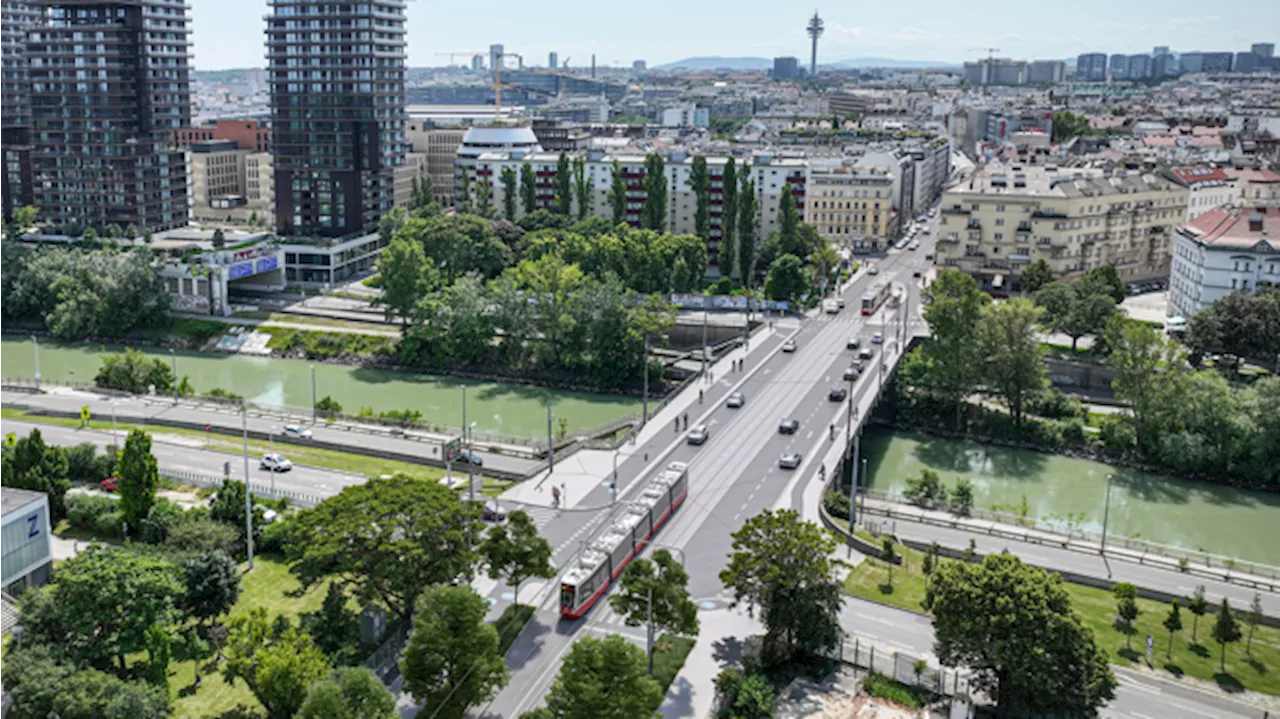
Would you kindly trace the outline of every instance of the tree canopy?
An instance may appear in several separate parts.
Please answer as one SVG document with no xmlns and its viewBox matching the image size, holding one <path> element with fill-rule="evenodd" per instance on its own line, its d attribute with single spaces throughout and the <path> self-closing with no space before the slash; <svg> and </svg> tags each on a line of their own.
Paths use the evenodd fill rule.
<svg viewBox="0 0 1280 719">
<path fill-rule="evenodd" d="M 547 705 L 540 717 L 547 719 L 596 719 L 601 716 L 616 719 L 650 719 L 662 700 L 664 694 L 659 684 L 646 673 L 644 652 L 618 634 L 611 634 L 602 639 L 587 636 L 577 641 L 566 655 L 546 699 Z"/>
<path fill-rule="evenodd" d="M 413 630 L 400 661 L 406 691 L 416 700 L 431 706 L 438 719 L 461 719 L 469 707 L 489 698 L 508 682 L 508 671 L 500 649 L 496 627 L 483 621 L 490 605 L 469 586 L 434 585 L 424 589 L 418 601 Z"/>
<path fill-rule="evenodd" d="M 517 605 L 519 588 L 523 581 L 531 577 L 552 578 L 556 572 L 550 561 L 552 550 L 547 540 L 540 536 L 531 518 L 522 510 L 515 510 L 508 515 L 507 522 L 493 527 L 488 531 L 480 548 L 480 554 L 484 557 L 491 579 L 504 579 L 513 589 Z"/>
<path fill-rule="evenodd" d="M 305 702 L 309 687 L 326 677 L 330 668 L 322 652 L 290 622 L 271 622 L 264 607 L 253 607 L 248 614 L 231 620 L 226 649 L 226 660 L 222 668 L 223 676 L 228 685 L 242 679 L 271 717 L 294 717 Z"/>
<path fill-rule="evenodd" d="M 1108 665 L 1106 654 L 1098 648 L 1093 635 L 1071 608 L 1069 596 L 1060 577 L 1023 564 L 1017 557 L 1007 554 L 989 554 L 982 563 L 948 562 L 935 570 L 926 589 L 925 607 L 934 614 L 935 652 L 944 665 L 969 669 L 974 686 L 994 699 L 999 717 L 1052 713 L 1071 716 L 1091 715 L 1113 697 L 1117 682 Z"/>
</svg>

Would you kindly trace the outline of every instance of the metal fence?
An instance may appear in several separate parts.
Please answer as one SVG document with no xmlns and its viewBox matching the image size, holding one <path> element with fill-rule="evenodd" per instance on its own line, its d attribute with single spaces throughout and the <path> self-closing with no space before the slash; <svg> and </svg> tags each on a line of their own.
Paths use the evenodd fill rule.
<svg viewBox="0 0 1280 719">
<path fill-rule="evenodd" d="M 956 528 L 967 519 L 975 519 L 1011 525 L 1010 529 L 984 528 L 984 532 L 1034 542 L 1039 539 L 1028 532 L 1040 532 L 1063 538 L 1066 543 L 1082 543 L 1101 544 L 1101 533 L 1079 527 L 1059 519 L 1030 517 L 1014 513 L 976 508 L 970 508 L 967 517 L 954 516 L 944 517 L 933 516 L 924 511 L 931 509 L 911 503 L 901 494 L 860 487 L 859 492 L 870 499 L 911 506 L 914 511 L 888 510 L 888 516 L 899 516 L 926 523 Z M 1165 558 L 1181 566 L 1206 568 L 1252 575 L 1273 580 L 1280 579 L 1280 568 L 1276 566 L 1153 542 L 1136 537 L 1129 537 L 1109 532 L 1107 536 L 1107 550 L 1125 549 L 1146 557 Z M 937 506 L 932 511 L 946 511 L 947 506 Z M 1020 532 L 1011 527 L 1020 527 L 1030 531 Z M 1089 547 L 1090 551 L 1096 552 L 1098 547 Z"/>
<path fill-rule="evenodd" d="M 854 636 L 844 638 L 829 658 L 869 671 L 874 671 L 907 685 L 914 686 L 941 696 L 967 698 L 971 697 L 971 688 L 969 678 L 955 670 L 932 666 L 916 657 L 899 652 L 878 648 L 873 643 Z"/>
<path fill-rule="evenodd" d="M 307 493 L 280 487 L 272 489 L 271 485 L 251 481 L 249 485 L 251 493 L 258 496 L 272 499 L 287 498 L 292 505 L 302 507 L 313 507 L 323 501 L 324 497 L 316 494 Z M 177 469 L 160 467 L 159 472 L 160 476 L 174 482 L 203 487 L 221 487 L 225 477 Z"/>
</svg>

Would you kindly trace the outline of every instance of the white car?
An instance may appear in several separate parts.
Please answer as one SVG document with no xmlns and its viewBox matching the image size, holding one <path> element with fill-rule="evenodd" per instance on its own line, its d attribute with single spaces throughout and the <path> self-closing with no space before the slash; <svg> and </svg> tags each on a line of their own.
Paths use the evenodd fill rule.
<svg viewBox="0 0 1280 719">
<path fill-rule="evenodd" d="M 872 335 L 871 342 L 874 344 L 882 344 L 884 339 L 882 333 L 878 332 Z"/>
<path fill-rule="evenodd" d="M 270 524 L 277 520 L 279 515 L 276 511 L 256 503 L 255 508 L 262 510 L 262 520 L 264 524 Z"/>
<path fill-rule="evenodd" d="M 267 469 L 276 472 L 282 472 L 291 470 L 293 466 L 290 460 L 277 453 L 268 453 L 262 457 L 260 465 L 261 469 Z"/>
<path fill-rule="evenodd" d="M 878 275 L 879 271 L 878 266 L 872 265 L 868 270 L 868 274 L 873 275 Z"/>
<path fill-rule="evenodd" d="M 709 438 L 709 428 L 704 424 L 700 424 L 692 429 L 687 436 L 687 443 L 691 445 L 701 445 Z"/>
<path fill-rule="evenodd" d="M 308 439 L 312 437 L 312 433 L 310 429 L 300 425 L 287 425 L 283 427 L 283 434 L 290 437 Z"/>
<path fill-rule="evenodd" d="M 794 353 L 797 348 L 797 343 L 793 340 L 787 340 L 782 346 L 781 350 L 785 353 Z"/>
<path fill-rule="evenodd" d="M 838 303 L 834 300 L 827 300 L 824 304 L 824 309 L 827 314 L 836 314 L 840 312 L 840 307 Z"/>
</svg>

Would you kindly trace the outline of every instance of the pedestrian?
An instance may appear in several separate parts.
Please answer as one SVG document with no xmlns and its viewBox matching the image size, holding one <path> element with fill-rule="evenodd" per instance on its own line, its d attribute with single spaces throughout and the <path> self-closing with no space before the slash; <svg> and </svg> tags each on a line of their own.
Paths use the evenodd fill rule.
<svg viewBox="0 0 1280 719">
<path fill-rule="evenodd" d="M 647 464 L 649 456 L 647 452 L 644 455 L 644 460 Z"/>
<path fill-rule="evenodd" d="M 560 493 L 558 488 L 553 485 L 552 488 L 553 506 L 558 508 L 560 501 Z"/>
<path fill-rule="evenodd" d="M 567 503 L 567 494 L 564 483 L 561 483 L 560 488 L 560 496 L 563 502 Z"/>
<path fill-rule="evenodd" d="M 703 404 L 704 394 L 703 390 L 701 388 L 699 391 L 699 404 Z"/>
<path fill-rule="evenodd" d="M 687 412 L 683 414 L 683 424 L 685 429 L 687 429 L 688 423 L 688 414 Z"/>
</svg>

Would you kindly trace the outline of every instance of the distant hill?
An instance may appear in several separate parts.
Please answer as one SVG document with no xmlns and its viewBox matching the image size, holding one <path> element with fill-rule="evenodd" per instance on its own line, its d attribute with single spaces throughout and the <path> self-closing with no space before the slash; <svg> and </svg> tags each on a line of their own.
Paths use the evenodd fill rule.
<svg viewBox="0 0 1280 719">
<path fill-rule="evenodd" d="M 735 70 L 762 70 L 771 69 L 773 65 L 772 59 L 760 57 L 692 57 L 658 66 L 654 69 L 670 70 L 675 69 L 704 70 L 728 69 Z"/>
<path fill-rule="evenodd" d="M 714 57 L 693 57 L 658 66 L 654 69 L 669 70 L 675 69 L 698 70 L 715 70 L 719 69 L 740 70 L 770 70 L 773 66 L 772 58 L 754 57 Z M 958 67 L 958 64 L 932 61 L 904 60 L 875 57 L 861 57 L 842 60 L 834 63 L 820 63 L 820 68 L 849 69 L 880 68 L 925 68 Z M 799 58 L 802 66 L 807 67 L 807 62 Z"/>
<path fill-rule="evenodd" d="M 952 63 L 933 61 L 901 60 L 877 57 L 859 57 L 821 65 L 844 69 L 881 68 L 926 68 L 959 67 L 957 63 Z"/>
</svg>

